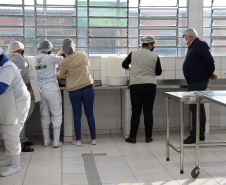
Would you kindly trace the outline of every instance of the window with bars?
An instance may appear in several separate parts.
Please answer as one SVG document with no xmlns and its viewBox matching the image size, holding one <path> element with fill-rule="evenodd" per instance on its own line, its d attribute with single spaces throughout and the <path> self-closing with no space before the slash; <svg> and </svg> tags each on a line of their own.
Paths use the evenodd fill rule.
<svg viewBox="0 0 226 185">
<path fill-rule="evenodd" d="M 173 57 L 180 56 L 184 56 L 186 49 L 182 43 L 181 40 L 183 30 L 187 28 L 187 0 L 124 0 L 66 0 L 62 1 L 58 0 L 16 0 L 8 0 L 6 4 L 0 4 L 0 45 L 5 51 L 9 43 L 15 40 L 21 41 L 25 46 L 25 55 L 37 55 L 36 46 L 42 39 L 48 39 L 54 44 L 54 52 L 59 50 L 63 39 L 68 37 L 74 40 L 79 51 L 83 51 L 90 56 L 113 55 L 117 56 L 126 55 L 130 52 L 140 47 L 139 41 L 141 37 L 148 35 L 153 35 L 156 39 L 156 47 L 155 51 L 161 56 Z"/>
<path fill-rule="evenodd" d="M 203 39 L 207 42 L 211 49 L 211 53 L 215 56 L 226 56 L 226 1 L 222 0 L 204 0 L 203 22 Z"/>
</svg>

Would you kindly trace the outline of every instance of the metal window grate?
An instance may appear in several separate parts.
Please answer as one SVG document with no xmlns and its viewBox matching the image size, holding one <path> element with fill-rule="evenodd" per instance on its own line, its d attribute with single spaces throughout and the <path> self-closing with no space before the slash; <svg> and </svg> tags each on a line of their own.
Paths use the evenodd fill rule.
<svg viewBox="0 0 226 185">
<path fill-rule="evenodd" d="M 25 55 L 37 55 L 36 46 L 43 39 L 48 39 L 53 43 L 54 47 L 53 52 L 58 51 L 61 47 L 62 40 L 67 37 L 71 38 L 74 40 L 79 51 L 83 51 L 90 56 L 117 55 L 127 55 L 132 51 L 138 49 L 140 45 L 139 42 L 140 37 L 152 34 L 156 39 L 156 52 L 161 56 L 185 56 L 186 49 L 182 43 L 181 40 L 183 30 L 187 28 L 187 12 L 188 0 L 148 0 L 108 0 L 104 1 L 92 0 L 66 0 L 61 2 L 53 0 L 21 0 L 14 4 L 13 0 L 9 0 L 6 4 L 0 4 L 0 46 L 5 52 L 8 44 L 16 39 L 23 42 L 25 46 Z"/>
</svg>

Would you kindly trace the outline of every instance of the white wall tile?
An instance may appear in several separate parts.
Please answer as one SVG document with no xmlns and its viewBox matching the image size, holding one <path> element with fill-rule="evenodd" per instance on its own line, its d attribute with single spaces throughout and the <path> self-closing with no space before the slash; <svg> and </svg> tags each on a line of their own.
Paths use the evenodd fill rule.
<svg viewBox="0 0 226 185">
<path fill-rule="evenodd" d="M 221 69 L 221 58 L 219 57 L 214 57 L 215 65 L 215 70 L 216 70 L 219 69 L 217 70 Z"/>
<path fill-rule="evenodd" d="M 106 129 L 117 129 L 118 127 L 118 119 L 116 118 L 106 118 Z"/>
<path fill-rule="evenodd" d="M 100 57 L 97 57 L 93 58 L 94 71 L 95 70 L 100 71 L 101 69 L 101 58 Z"/>
<path fill-rule="evenodd" d="M 72 124 L 65 124 L 64 122 L 64 136 L 72 136 L 73 134 Z"/>
<path fill-rule="evenodd" d="M 118 112 L 118 107 L 116 106 L 107 106 L 106 109 L 106 119 L 111 118 L 117 118 Z"/>
<path fill-rule="evenodd" d="M 225 61 L 222 57 L 221 64 L 221 70 L 226 70 L 226 59 Z"/>
<path fill-rule="evenodd" d="M 221 71 L 220 79 L 221 78 L 223 79 L 226 78 L 226 69 L 222 70 Z"/>
<path fill-rule="evenodd" d="M 64 123 L 73 123 L 73 112 L 71 111 L 64 110 Z"/>
<path fill-rule="evenodd" d="M 226 116 L 220 116 L 220 126 L 226 126 Z"/>
<path fill-rule="evenodd" d="M 175 71 L 163 71 L 164 79 L 175 79 Z"/>
<path fill-rule="evenodd" d="M 161 65 L 163 70 L 175 70 L 175 58 L 167 58 L 169 57 L 165 58 L 165 59 L 161 61 Z"/>
<path fill-rule="evenodd" d="M 184 79 L 184 76 L 182 71 L 176 71 L 176 79 Z"/>
<path fill-rule="evenodd" d="M 70 102 L 70 99 L 68 98 L 63 99 L 66 100 L 66 99 L 68 100 L 64 102 L 64 110 L 67 111 L 72 111 L 72 106 Z"/>
<path fill-rule="evenodd" d="M 182 71 L 182 67 L 184 62 L 184 59 L 176 59 L 176 65 L 175 63 L 176 67 L 177 72 L 178 71 Z"/>
<path fill-rule="evenodd" d="M 105 129 L 106 127 L 106 122 L 105 118 L 95 118 L 95 121 L 96 129 Z"/>
<path fill-rule="evenodd" d="M 101 80 L 101 71 L 94 71 L 94 76 L 93 74 L 94 80 Z"/>
<path fill-rule="evenodd" d="M 95 106 L 94 109 L 94 117 L 97 118 L 105 118 L 106 114 L 106 108 L 104 107 L 99 107 Z"/>
<path fill-rule="evenodd" d="M 118 97 L 117 95 L 106 95 L 106 104 L 109 105 L 117 105 L 117 101 Z"/>
<path fill-rule="evenodd" d="M 106 92 L 107 95 L 117 95 L 118 94 L 118 90 L 116 89 L 107 89 Z"/>
<path fill-rule="evenodd" d="M 94 94 L 97 95 L 105 95 L 106 94 L 106 90 L 104 89 L 94 89 Z"/>
<path fill-rule="evenodd" d="M 96 96 L 95 94 L 94 105 L 95 106 L 105 106 L 106 101 L 105 100 L 105 96 L 97 94 Z"/>
<path fill-rule="evenodd" d="M 94 70 L 94 64 L 93 57 L 90 57 L 89 60 L 90 65 L 89 70 Z"/>
<path fill-rule="evenodd" d="M 210 120 L 209 123 L 210 121 L 210 126 L 220 126 L 220 116 L 210 116 Z"/>
</svg>

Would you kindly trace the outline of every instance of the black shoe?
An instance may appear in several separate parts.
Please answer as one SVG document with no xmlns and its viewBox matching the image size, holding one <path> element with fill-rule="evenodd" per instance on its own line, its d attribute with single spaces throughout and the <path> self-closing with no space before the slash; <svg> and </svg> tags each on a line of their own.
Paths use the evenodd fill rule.
<svg viewBox="0 0 226 185">
<path fill-rule="evenodd" d="M 205 140 L 205 136 L 204 135 L 200 135 L 200 141 L 204 141 Z"/>
<path fill-rule="evenodd" d="M 27 141 L 28 142 L 23 142 L 23 145 L 26 147 L 34 145 L 33 144 L 33 142 Z"/>
<path fill-rule="evenodd" d="M 28 146 L 29 147 L 22 147 L 21 152 L 33 152 L 34 150 L 34 149 Z"/>
<path fill-rule="evenodd" d="M 191 144 L 196 143 L 196 139 L 194 137 L 190 136 L 188 136 L 187 139 L 184 140 L 184 144 Z"/>
</svg>

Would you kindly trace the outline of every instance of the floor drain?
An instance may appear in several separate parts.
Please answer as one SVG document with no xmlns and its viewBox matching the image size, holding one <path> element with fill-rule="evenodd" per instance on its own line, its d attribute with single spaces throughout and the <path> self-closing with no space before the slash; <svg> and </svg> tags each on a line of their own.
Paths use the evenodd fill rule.
<svg viewBox="0 0 226 185">
<path fill-rule="evenodd" d="M 86 172 L 89 185 L 102 185 L 100 179 L 96 166 L 93 156 L 106 156 L 106 154 L 104 153 L 101 153 L 97 154 L 83 154 L 83 158 Z"/>
</svg>

